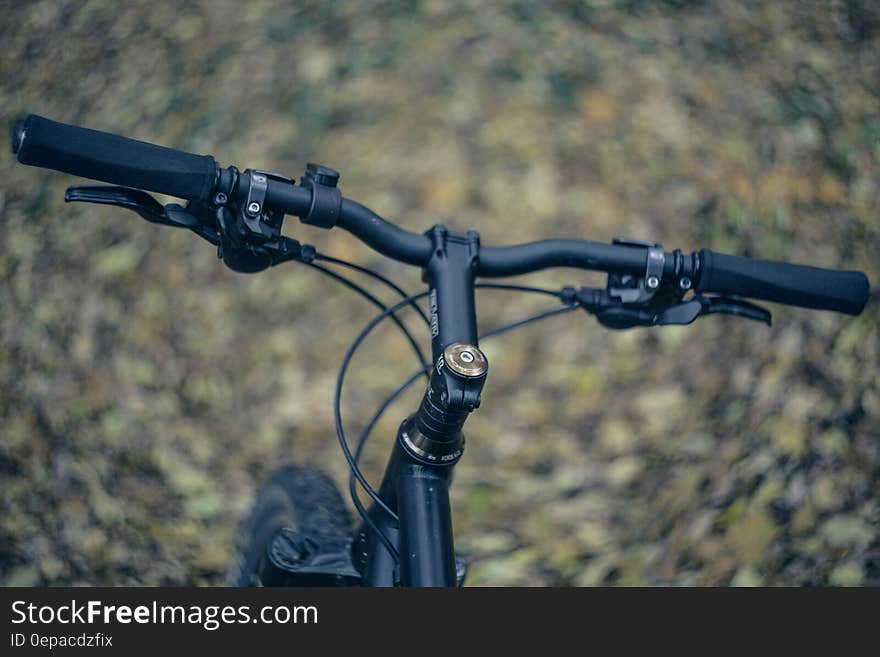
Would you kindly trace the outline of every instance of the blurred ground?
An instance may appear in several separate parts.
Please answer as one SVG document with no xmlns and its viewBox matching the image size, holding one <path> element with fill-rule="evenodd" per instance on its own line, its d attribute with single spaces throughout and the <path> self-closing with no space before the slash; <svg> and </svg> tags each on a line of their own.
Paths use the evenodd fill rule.
<svg viewBox="0 0 880 657">
<path fill-rule="evenodd" d="M 300 175 L 308 159 L 341 169 L 343 192 L 413 231 L 441 220 L 458 229 L 475 228 L 492 245 L 548 237 L 656 239 L 669 248 L 701 248 L 863 270 L 880 286 L 880 7 L 870 0 L 823 2 L 585 2 L 232 3 L 0 2 L 0 125 L 29 112 L 216 156 L 219 161 Z M 149 225 L 124 211 L 63 204 L 72 177 L 16 166 L 6 149 L 0 161 L 0 582 L 7 584 L 216 584 L 222 581 L 234 527 L 266 473 L 285 459 L 316 463 L 342 481 L 347 473 L 332 430 L 332 388 L 342 351 L 374 310 L 339 286 L 295 265 L 251 277 L 231 273 L 192 235 Z M 472 561 L 470 584 L 783 584 L 880 585 L 880 387 L 878 383 L 877 293 L 860 319 L 775 306 L 773 329 L 733 318 L 709 318 L 690 328 L 610 333 L 578 313 L 484 343 L 492 368 L 482 407 L 469 424 L 468 450 L 458 469 L 453 498 L 458 546 Z M 412 366 L 405 343 L 391 329 L 373 339 L 358 359 L 346 400 L 350 431 Z M 389 264 L 345 234 L 327 234 L 289 222 L 286 232 L 339 256 L 377 267 L 415 291 L 419 273 Z M 482 330 L 546 307 L 546 301 L 483 291 L 478 298 Z M 377 477 L 398 422 L 419 396 L 417 391 L 389 414 L 367 452 L 367 472 Z M 548 285 L 599 284 L 601 279 L 571 270 L 529 278 Z"/>
</svg>

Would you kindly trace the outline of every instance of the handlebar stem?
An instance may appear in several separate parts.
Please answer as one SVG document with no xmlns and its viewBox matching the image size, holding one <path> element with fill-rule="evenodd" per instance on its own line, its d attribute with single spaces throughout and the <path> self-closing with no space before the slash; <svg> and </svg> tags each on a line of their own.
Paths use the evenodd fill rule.
<svg viewBox="0 0 880 657">
<path fill-rule="evenodd" d="M 446 346 L 455 342 L 477 345 L 477 326 L 474 293 L 474 283 L 479 260 L 480 243 L 478 234 L 474 231 L 463 234 L 450 232 L 443 225 L 435 225 L 426 233 L 433 245 L 432 253 L 425 267 L 424 278 L 431 288 L 429 297 L 433 359 L 439 358 Z"/>
<path fill-rule="evenodd" d="M 474 293 L 474 283 L 479 260 L 479 235 L 473 231 L 463 234 L 449 232 L 444 226 L 436 225 L 426 234 L 433 244 L 433 251 L 424 271 L 424 278 L 431 288 L 429 293 L 433 364 L 430 381 L 418 410 L 401 425 L 398 437 L 400 444 L 411 457 L 424 465 L 451 466 L 460 458 L 464 444 L 462 428 L 469 414 L 479 406 L 481 393 L 488 369 L 488 363 L 476 344 L 478 340 Z"/>
</svg>

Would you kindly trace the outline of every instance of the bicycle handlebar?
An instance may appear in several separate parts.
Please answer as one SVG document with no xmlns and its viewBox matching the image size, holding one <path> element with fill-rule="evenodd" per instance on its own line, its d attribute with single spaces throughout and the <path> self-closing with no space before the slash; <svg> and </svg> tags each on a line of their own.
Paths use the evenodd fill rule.
<svg viewBox="0 0 880 657">
<path fill-rule="evenodd" d="M 868 278 L 862 272 L 827 269 L 723 254 L 705 249 L 699 252 L 700 265 L 697 291 L 741 296 L 808 308 L 858 315 L 867 303 L 869 292 Z M 505 247 L 481 247 L 477 274 L 486 277 L 514 276 L 552 267 L 569 267 L 615 273 L 642 274 L 646 269 L 646 250 L 639 247 L 570 239 L 552 239 Z M 338 226 L 347 230 L 380 253 L 409 264 L 424 266 L 430 257 L 433 246 L 429 237 L 400 229 L 353 200 L 343 199 Z M 311 202 L 311 190 L 270 181 L 266 201 L 287 214 L 302 215 L 307 212 Z M 675 275 L 675 257 L 667 252 L 664 256 L 664 275 Z"/>
<path fill-rule="evenodd" d="M 21 163 L 56 170 L 91 179 L 162 193 L 202 203 L 213 197 L 222 170 L 211 155 L 197 155 L 30 115 L 14 127 L 12 148 Z M 704 249 L 697 256 L 700 262 L 693 267 L 695 291 L 735 295 L 808 308 L 828 310 L 858 315 L 868 301 L 870 283 L 863 272 L 834 270 L 720 254 Z M 572 267 L 621 274 L 645 274 L 648 255 L 646 247 L 559 239 L 502 247 L 481 247 L 477 275 L 492 277 L 513 276 L 552 267 Z M 402 230 L 355 201 L 342 198 L 336 225 L 350 232 L 379 253 L 405 263 L 423 267 L 428 263 L 434 248 L 431 237 Z M 267 181 L 265 208 L 303 218 L 310 212 L 314 190 L 271 179 Z M 683 257 L 677 252 L 664 254 L 663 275 L 677 275 Z"/>
<path fill-rule="evenodd" d="M 504 277 L 517 275 L 554 267 L 569 267 L 617 273 L 641 273 L 646 270 L 645 248 L 607 244 L 584 240 L 566 239 L 554 239 L 504 247 L 481 246 L 477 274 L 486 277 Z M 355 201 L 343 198 L 338 225 L 378 252 L 399 261 L 423 267 L 430 259 L 433 248 L 432 240 L 426 235 L 413 233 L 397 227 Z M 266 204 L 287 214 L 303 216 L 311 205 L 311 190 L 270 180 L 268 184 Z M 672 274 L 672 260 L 670 256 L 666 273 Z"/>
</svg>

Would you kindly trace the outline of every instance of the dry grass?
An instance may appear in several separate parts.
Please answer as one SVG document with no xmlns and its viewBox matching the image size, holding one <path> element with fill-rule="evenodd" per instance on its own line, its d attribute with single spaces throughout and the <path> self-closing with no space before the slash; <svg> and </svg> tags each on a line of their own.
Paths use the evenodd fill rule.
<svg viewBox="0 0 880 657">
<path fill-rule="evenodd" d="M 0 15 L 0 124 L 30 112 L 216 156 L 220 161 L 299 174 L 309 159 L 341 169 L 343 192 L 413 231 L 443 220 L 457 229 L 476 228 L 491 245 L 554 236 L 607 240 L 618 234 L 654 239 L 671 248 L 716 250 L 863 270 L 880 282 L 880 15 L 875 2 L 602 2 L 248 3 L 5 2 Z M 332 386 L 342 351 L 373 310 L 338 286 L 294 265 L 248 278 L 226 270 L 196 237 L 149 225 L 119 210 L 63 205 L 63 190 L 74 178 L 15 165 L 7 150 L 0 166 L 0 582 L 7 584 L 214 584 L 221 581 L 235 524 L 266 472 L 285 459 L 317 463 L 342 481 L 346 471 L 332 432 Z M 876 294 L 860 319 L 777 307 L 773 329 L 735 319 L 709 318 L 690 328 L 610 333 L 579 313 L 484 344 L 493 368 L 453 489 L 458 548 L 472 559 L 472 584 L 880 584 L 880 396 Z M 389 328 L 360 356 L 347 400 L 351 430 L 411 367 L 405 343 Z M 345 234 L 328 234 L 289 222 L 288 232 L 333 254 L 374 266 L 417 290 L 419 273 L 386 263 Z M 488 328 L 541 308 L 541 301 L 485 292 L 479 295 L 480 326 Z M 380 427 L 366 463 L 375 477 L 411 395 Z M 599 283 L 600 278 L 559 270 L 528 279 L 550 285 Z"/>
</svg>

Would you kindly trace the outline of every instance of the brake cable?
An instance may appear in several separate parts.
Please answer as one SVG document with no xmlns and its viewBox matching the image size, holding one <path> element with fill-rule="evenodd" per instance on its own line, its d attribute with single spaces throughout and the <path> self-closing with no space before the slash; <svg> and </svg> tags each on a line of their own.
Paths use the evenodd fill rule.
<svg viewBox="0 0 880 657">
<path fill-rule="evenodd" d="M 301 261 L 306 265 L 330 277 L 362 295 L 366 299 L 381 310 L 387 310 L 387 306 L 366 290 L 349 279 L 320 265 L 315 264 L 307 261 Z M 425 365 L 428 363 L 422 350 L 410 331 L 396 315 L 392 313 L 390 317 L 406 337 L 417 357 L 420 364 Z M 404 296 L 405 299 L 409 297 Z"/>
<path fill-rule="evenodd" d="M 383 320 L 394 313 L 397 308 L 412 303 L 428 294 L 428 291 L 411 296 L 388 308 L 366 325 L 350 346 L 343 360 L 337 380 L 334 402 L 334 414 L 339 442 L 349 466 L 349 490 L 352 502 L 364 523 L 374 532 L 395 560 L 399 559 L 398 554 L 387 535 L 379 529 L 361 502 L 357 494 L 355 482 L 360 483 L 365 492 L 392 521 L 397 522 L 397 515 L 381 499 L 376 491 L 369 485 L 359 467 L 358 462 L 364 446 L 372 430 L 386 409 L 396 399 L 418 378 L 430 370 L 430 365 L 424 365 L 423 369 L 415 373 L 383 402 L 359 438 L 355 453 L 350 452 L 341 418 L 341 393 L 347 368 L 357 350 L 369 333 Z M 545 311 L 487 332 L 482 338 L 487 338 L 525 325 L 529 323 L 574 310 L 579 304 L 566 301 L 562 292 L 540 288 L 502 284 L 478 283 L 474 287 L 537 293 L 544 294 L 562 299 L 567 305 L 562 308 Z"/>
<path fill-rule="evenodd" d="M 369 268 L 341 259 L 316 252 L 314 258 L 316 260 L 345 267 L 357 271 L 373 278 L 379 281 L 397 293 L 402 298 L 407 298 L 409 294 L 388 278 Z M 430 321 L 421 306 L 413 301 L 410 305 L 419 315 L 427 326 L 430 326 Z"/>
</svg>

